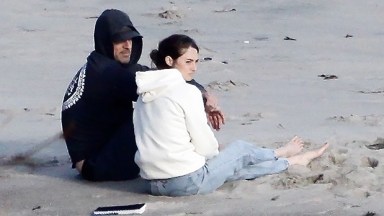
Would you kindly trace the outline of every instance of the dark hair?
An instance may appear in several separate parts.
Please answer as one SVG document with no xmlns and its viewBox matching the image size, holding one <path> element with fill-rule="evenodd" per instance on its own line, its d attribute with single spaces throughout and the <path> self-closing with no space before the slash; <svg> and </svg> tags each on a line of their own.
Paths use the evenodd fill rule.
<svg viewBox="0 0 384 216">
<path fill-rule="evenodd" d="M 199 53 L 199 49 L 196 43 L 193 39 L 186 35 L 180 34 L 174 34 L 166 38 L 159 42 L 158 49 L 153 49 L 150 54 L 150 57 L 152 61 L 156 66 L 159 69 L 167 69 L 171 68 L 170 66 L 166 64 L 165 59 L 166 56 L 170 56 L 174 60 L 178 58 L 185 53 L 188 48 L 190 47 L 195 48 Z"/>
</svg>

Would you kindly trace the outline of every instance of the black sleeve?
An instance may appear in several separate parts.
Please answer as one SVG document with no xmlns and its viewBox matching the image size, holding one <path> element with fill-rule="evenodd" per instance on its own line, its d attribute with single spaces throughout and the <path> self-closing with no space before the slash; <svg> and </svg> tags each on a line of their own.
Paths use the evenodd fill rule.
<svg viewBox="0 0 384 216">
<path fill-rule="evenodd" d="M 138 97 L 137 92 L 137 85 L 135 80 L 136 74 L 136 72 L 141 71 L 147 71 L 151 69 L 149 67 L 137 64 L 135 64 L 124 68 L 121 72 L 121 73 L 118 80 L 117 81 L 117 88 L 119 92 L 120 97 L 125 101 L 136 101 Z"/>
<path fill-rule="evenodd" d="M 187 81 L 187 83 L 195 86 L 201 91 L 202 95 L 203 103 L 205 104 L 207 102 L 207 98 L 206 98 L 204 93 L 206 93 L 207 92 L 205 88 L 203 86 L 193 79 L 189 81 Z"/>
<path fill-rule="evenodd" d="M 206 90 L 203 86 L 193 79 L 189 81 L 187 81 L 187 83 L 195 86 L 203 93 L 208 92 Z"/>
</svg>

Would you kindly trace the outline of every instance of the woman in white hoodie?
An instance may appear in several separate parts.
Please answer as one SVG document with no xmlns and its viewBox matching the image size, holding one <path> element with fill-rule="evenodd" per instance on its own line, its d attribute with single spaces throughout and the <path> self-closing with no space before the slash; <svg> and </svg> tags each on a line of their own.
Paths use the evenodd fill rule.
<svg viewBox="0 0 384 216">
<path fill-rule="evenodd" d="M 191 79 L 196 71 L 199 49 L 194 40 L 185 35 L 172 35 L 159 43 L 159 47 L 151 52 L 151 58 L 159 70 L 143 72 L 138 72 L 136 76 L 139 98 L 135 106 L 134 117 L 134 124 L 135 134 L 138 150 L 135 156 L 135 161 L 139 167 L 141 177 L 148 180 L 150 184 L 150 193 L 154 195 L 181 196 L 210 193 L 228 181 L 247 179 L 252 179 L 269 174 L 278 173 L 287 169 L 289 165 L 306 165 L 313 159 L 321 156 L 328 146 L 328 143 L 318 149 L 304 153 L 298 154 L 303 148 L 303 142 L 301 138 L 295 137 L 284 146 L 275 150 L 257 147 L 250 143 L 241 140 L 235 141 L 219 152 L 218 142 L 208 124 L 200 91 L 195 87 L 185 82 Z"/>
</svg>

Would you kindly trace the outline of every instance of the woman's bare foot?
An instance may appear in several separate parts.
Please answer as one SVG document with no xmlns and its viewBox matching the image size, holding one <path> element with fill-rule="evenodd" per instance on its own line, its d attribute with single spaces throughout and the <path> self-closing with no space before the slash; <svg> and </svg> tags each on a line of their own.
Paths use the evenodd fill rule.
<svg viewBox="0 0 384 216">
<path fill-rule="evenodd" d="M 277 158 L 282 157 L 288 158 L 289 157 L 293 156 L 302 151 L 304 144 L 303 140 L 299 137 L 298 136 L 294 136 L 286 145 L 275 150 L 275 154 Z"/>
<path fill-rule="evenodd" d="M 301 165 L 305 166 L 307 165 L 314 159 L 321 156 L 329 146 L 328 142 L 321 147 L 321 148 L 303 153 L 298 155 L 287 158 L 288 161 L 290 165 Z"/>
</svg>

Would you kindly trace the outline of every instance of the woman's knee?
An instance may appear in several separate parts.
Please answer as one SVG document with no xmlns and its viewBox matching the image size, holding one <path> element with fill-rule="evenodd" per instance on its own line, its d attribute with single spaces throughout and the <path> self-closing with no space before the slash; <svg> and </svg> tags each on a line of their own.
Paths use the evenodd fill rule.
<svg viewBox="0 0 384 216">
<path fill-rule="evenodd" d="M 247 142 L 243 140 L 237 140 L 233 142 L 227 147 L 230 148 L 234 148 L 238 150 L 239 152 L 239 150 L 243 150 L 248 151 L 246 150 L 256 147 L 251 143 Z"/>
</svg>

